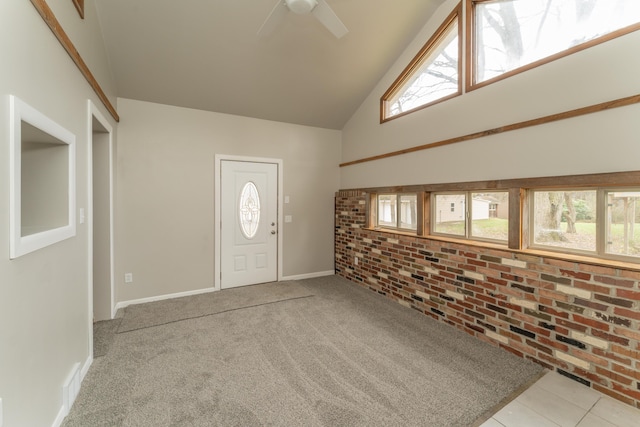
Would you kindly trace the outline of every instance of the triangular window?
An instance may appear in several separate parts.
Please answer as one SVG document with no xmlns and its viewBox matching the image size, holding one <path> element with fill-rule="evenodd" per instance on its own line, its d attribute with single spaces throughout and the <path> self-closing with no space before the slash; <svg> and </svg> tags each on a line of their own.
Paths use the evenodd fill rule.
<svg viewBox="0 0 640 427">
<path fill-rule="evenodd" d="M 381 102 L 381 121 L 383 122 L 452 97 L 461 94 L 461 65 L 460 6 L 458 6 L 431 38 L 382 97 Z"/>
</svg>

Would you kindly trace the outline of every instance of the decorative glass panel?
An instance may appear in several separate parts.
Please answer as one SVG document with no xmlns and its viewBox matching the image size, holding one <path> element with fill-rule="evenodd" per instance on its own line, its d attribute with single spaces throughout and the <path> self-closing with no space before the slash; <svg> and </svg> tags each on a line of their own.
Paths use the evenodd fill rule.
<svg viewBox="0 0 640 427">
<path fill-rule="evenodd" d="M 256 235 L 258 229 L 261 209 L 260 203 L 260 199 L 257 188 L 253 182 L 249 181 L 244 186 L 240 194 L 239 211 L 239 220 L 242 231 L 246 238 L 251 239 Z"/>
</svg>

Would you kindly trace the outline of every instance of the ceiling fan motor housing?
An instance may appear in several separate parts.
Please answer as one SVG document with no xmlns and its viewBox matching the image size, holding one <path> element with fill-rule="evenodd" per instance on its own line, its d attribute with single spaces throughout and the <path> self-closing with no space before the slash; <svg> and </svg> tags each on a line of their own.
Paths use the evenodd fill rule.
<svg viewBox="0 0 640 427">
<path fill-rule="evenodd" d="M 307 14 L 311 12 L 315 7 L 318 4 L 316 0 L 285 0 L 287 6 L 289 10 L 297 14 Z"/>
</svg>

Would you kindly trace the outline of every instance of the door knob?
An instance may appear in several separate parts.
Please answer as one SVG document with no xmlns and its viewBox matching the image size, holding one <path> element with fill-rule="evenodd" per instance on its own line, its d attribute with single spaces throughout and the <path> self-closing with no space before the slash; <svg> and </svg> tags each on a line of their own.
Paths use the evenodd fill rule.
<svg viewBox="0 0 640 427">
<path fill-rule="evenodd" d="M 273 229 L 271 232 L 272 235 L 275 235 L 276 233 L 275 229 L 274 231 Z"/>
</svg>

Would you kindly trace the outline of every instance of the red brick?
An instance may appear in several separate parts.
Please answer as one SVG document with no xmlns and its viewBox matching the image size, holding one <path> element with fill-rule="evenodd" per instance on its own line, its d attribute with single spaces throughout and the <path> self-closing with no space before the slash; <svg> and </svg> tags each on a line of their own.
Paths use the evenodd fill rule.
<svg viewBox="0 0 640 427">
<path fill-rule="evenodd" d="M 588 329 L 587 326 L 571 322 L 567 320 L 561 318 L 557 318 L 556 321 L 558 325 L 564 326 L 572 330 L 573 330 L 584 333 Z"/>
<path fill-rule="evenodd" d="M 539 336 L 537 339 L 539 342 L 547 346 L 555 348 L 561 351 L 566 353 L 568 350 L 568 346 L 560 342 L 543 337 Z"/>
<path fill-rule="evenodd" d="M 578 358 L 582 360 L 593 362 L 594 364 L 599 365 L 605 367 L 609 367 L 609 362 L 605 359 L 596 356 L 585 351 L 574 348 L 573 347 L 570 351 L 571 354 Z"/>
<path fill-rule="evenodd" d="M 612 343 L 616 343 L 625 346 L 629 346 L 629 339 L 619 336 L 621 334 L 617 330 L 615 335 L 600 331 L 594 328 L 591 333 L 594 337 L 601 338 Z"/>
<path fill-rule="evenodd" d="M 553 266 L 542 264 L 528 264 L 528 268 L 532 270 L 543 272 L 545 273 L 558 274 L 559 270 L 558 268 Z"/>
<path fill-rule="evenodd" d="M 624 387 L 616 383 L 613 383 L 612 386 L 614 390 L 624 394 L 638 401 L 640 401 L 640 390 L 635 390 Z"/>
<path fill-rule="evenodd" d="M 640 311 L 634 310 L 630 310 L 623 308 L 619 307 L 615 307 L 614 312 L 616 315 L 637 320 L 640 320 Z"/>
<path fill-rule="evenodd" d="M 569 295 L 564 294 L 554 291 L 544 289 L 540 289 L 539 292 L 540 295 L 546 297 L 556 300 L 564 302 L 568 302 L 570 299 Z"/>
<path fill-rule="evenodd" d="M 616 295 L 621 298 L 624 298 L 636 301 L 640 301 L 640 292 L 636 291 L 632 291 L 625 289 L 617 289 L 616 291 Z"/>
<path fill-rule="evenodd" d="M 623 269 L 619 270 L 619 276 L 621 277 L 628 278 L 633 280 L 640 281 L 640 271 L 632 270 L 621 270 Z"/>
<path fill-rule="evenodd" d="M 574 287 L 594 292 L 605 295 L 611 295 L 611 286 L 605 286 L 592 283 L 589 283 L 578 280 L 574 280 L 573 285 Z"/>
<path fill-rule="evenodd" d="M 613 398 L 628 404 L 632 406 L 636 406 L 634 400 L 622 394 L 616 392 L 606 387 L 597 384 L 593 384 L 592 387 L 596 390 Z"/>
<path fill-rule="evenodd" d="M 595 369 L 597 373 L 619 383 L 627 385 L 631 385 L 633 381 L 632 380 L 628 378 L 613 372 L 609 370 L 599 366 L 596 366 Z"/>
<path fill-rule="evenodd" d="M 597 329 L 604 331 L 609 331 L 610 329 L 609 324 L 591 319 L 574 313 L 572 316 L 574 321 L 591 327 Z"/>
<path fill-rule="evenodd" d="M 594 281 L 614 286 L 630 288 L 633 288 L 635 282 L 630 280 L 618 279 L 613 278 L 605 276 L 594 276 L 593 279 Z"/>
<path fill-rule="evenodd" d="M 564 269 L 560 269 L 560 275 L 570 277 L 582 280 L 587 280 L 587 281 L 591 279 L 591 274 L 584 272 L 568 270 Z"/>
<path fill-rule="evenodd" d="M 627 367 L 614 363 L 612 363 L 611 369 L 616 372 L 618 373 L 637 380 L 640 380 L 640 372 L 634 369 L 631 369 Z"/>
<path fill-rule="evenodd" d="M 598 375 L 594 372 L 586 371 L 578 367 L 573 367 L 573 373 L 580 377 L 590 380 L 593 384 L 609 385 L 609 380 L 602 377 L 602 376 Z"/>
<path fill-rule="evenodd" d="M 616 353 L 619 354 L 638 360 L 640 360 L 640 348 L 637 350 L 630 349 L 616 344 L 612 345 L 611 350 Z"/>
<path fill-rule="evenodd" d="M 546 264 L 565 269 L 571 270 L 575 270 L 576 268 L 576 263 L 550 258 L 546 258 L 543 262 Z"/>
<path fill-rule="evenodd" d="M 594 347 L 591 351 L 596 355 L 612 360 L 625 365 L 631 366 L 632 360 L 628 358 L 624 357 L 612 352 L 603 350 L 599 348 Z"/>
<path fill-rule="evenodd" d="M 580 264 L 580 270 L 597 274 L 604 275 L 615 276 L 616 274 L 616 269 L 608 267 L 594 265 L 586 264 Z"/>
</svg>

